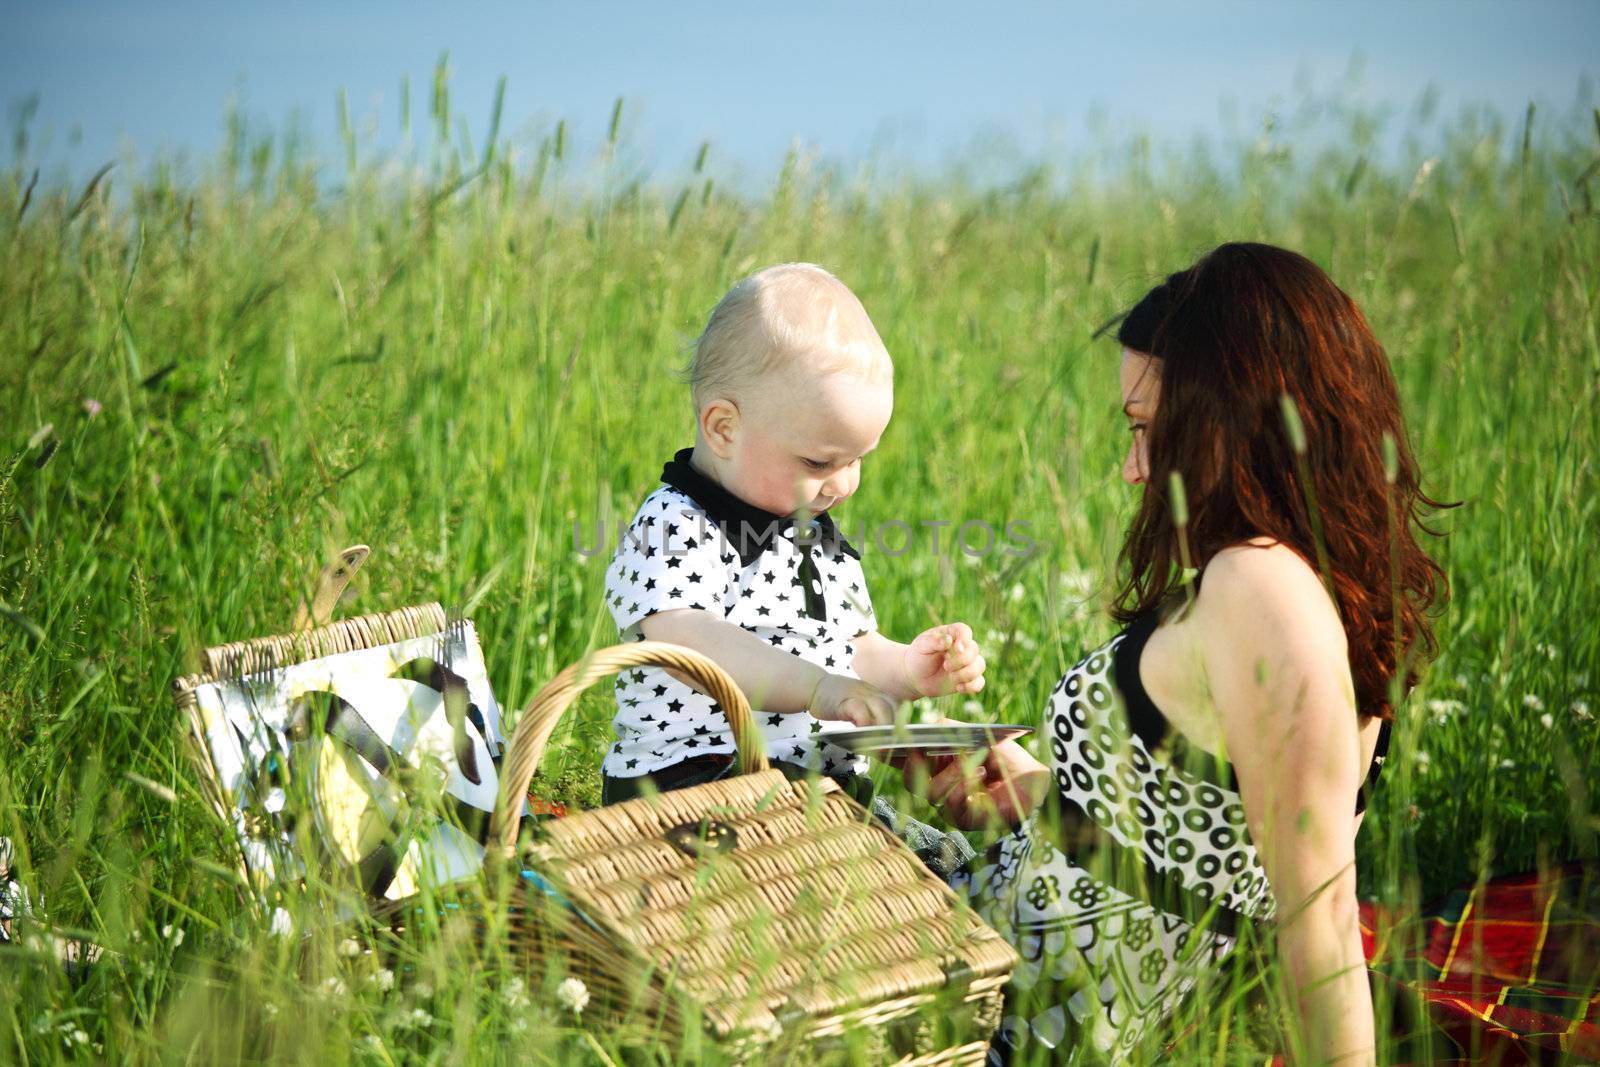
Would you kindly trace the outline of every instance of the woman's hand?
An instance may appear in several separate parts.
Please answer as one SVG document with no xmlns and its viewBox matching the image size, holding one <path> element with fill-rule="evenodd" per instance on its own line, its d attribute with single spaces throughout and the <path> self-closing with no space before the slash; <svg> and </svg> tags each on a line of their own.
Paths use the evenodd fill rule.
<svg viewBox="0 0 1600 1067">
<path fill-rule="evenodd" d="M 1051 772 L 1014 741 L 1008 741 L 984 751 L 980 762 L 974 762 L 976 755 L 929 757 L 913 754 L 906 757 L 902 769 L 907 788 L 939 807 L 950 824 L 964 830 L 993 830 L 1014 828 L 1042 802 L 1051 785 Z"/>
<path fill-rule="evenodd" d="M 895 723 L 898 703 L 891 695 L 865 681 L 830 673 L 824 675 L 818 684 L 810 702 L 809 711 L 817 718 L 826 720 L 849 721 L 858 726 L 888 725 Z"/>
<path fill-rule="evenodd" d="M 905 649 L 903 659 L 907 687 L 919 696 L 936 697 L 953 693 L 972 694 L 983 690 L 986 664 L 973 637 L 971 629 L 966 623 L 952 623 L 933 627 L 919 634 Z"/>
</svg>

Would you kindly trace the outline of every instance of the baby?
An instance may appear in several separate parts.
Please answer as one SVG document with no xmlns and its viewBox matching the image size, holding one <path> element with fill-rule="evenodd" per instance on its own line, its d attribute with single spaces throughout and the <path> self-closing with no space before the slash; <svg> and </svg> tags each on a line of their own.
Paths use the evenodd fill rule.
<svg viewBox="0 0 1600 1067">
<path fill-rule="evenodd" d="M 827 742 L 821 720 L 841 720 L 860 725 L 893 723 L 897 704 L 924 696 L 980 691 L 986 665 L 965 623 L 934 626 L 904 645 L 878 633 L 857 550 L 844 539 L 828 513 L 859 486 L 863 458 L 877 447 L 892 410 L 892 360 L 858 298 L 834 276 L 813 264 L 785 264 L 764 269 L 734 286 L 714 309 L 693 355 L 689 375 L 696 420 L 694 447 L 680 450 L 662 469 L 662 486 L 645 498 L 606 571 L 607 601 L 624 640 L 661 640 L 697 649 L 721 665 L 749 698 L 773 764 L 791 775 L 815 771 L 847 781 L 866 768 L 861 758 Z M 712 699 L 660 668 L 627 671 L 617 679 L 616 741 L 603 761 L 605 803 L 638 795 L 645 781 L 662 790 L 709 781 L 727 772 L 735 749 L 721 709 Z"/>
</svg>

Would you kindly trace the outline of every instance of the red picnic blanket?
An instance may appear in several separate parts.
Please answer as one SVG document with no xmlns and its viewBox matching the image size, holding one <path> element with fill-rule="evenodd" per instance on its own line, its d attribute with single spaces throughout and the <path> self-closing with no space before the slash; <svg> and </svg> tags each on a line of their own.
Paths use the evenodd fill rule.
<svg viewBox="0 0 1600 1067">
<path fill-rule="evenodd" d="M 1457 889 L 1417 915 L 1363 903 L 1361 917 L 1364 946 L 1377 986 L 1387 986 L 1400 1001 L 1413 1004 L 1456 1046 L 1452 1054 L 1468 1062 L 1502 1064 L 1600 1062 L 1600 868 L 1574 864 L 1544 872 L 1509 876 Z"/>
</svg>

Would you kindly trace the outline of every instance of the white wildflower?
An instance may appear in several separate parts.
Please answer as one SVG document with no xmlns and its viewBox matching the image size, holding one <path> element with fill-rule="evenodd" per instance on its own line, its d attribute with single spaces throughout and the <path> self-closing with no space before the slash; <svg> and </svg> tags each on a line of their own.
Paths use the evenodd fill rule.
<svg viewBox="0 0 1600 1067">
<path fill-rule="evenodd" d="M 425 1028 L 432 1025 L 434 1018 L 429 1012 L 421 1008 L 414 1008 L 408 1015 L 406 1020 L 409 1024 L 418 1028 Z"/>
<path fill-rule="evenodd" d="M 585 984 L 579 978 L 567 978 L 561 982 L 556 991 L 556 998 L 559 1004 L 571 1011 L 576 1015 L 580 1015 L 589 1002 L 590 996 Z"/>
<path fill-rule="evenodd" d="M 1580 722 L 1587 723 L 1592 721 L 1593 717 L 1586 701 L 1580 699 L 1575 701 L 1571 704 L 1570 711 L 1573 717 Z"/>
<path fill-rule="evenodd" d="M 68 1047 L 75 1045 L 86 1045 L 89 1040 L 89 1035 L 82 1028 L 72 1027 L 65 1035 L 64 1040 Z"/>
<path fill-rule="evenodd" d="M 269 1019 L 275 1019 L 279 1013 L 279 1007 L 275 1002 L 267 1001 L 262 1006 L 263 1014 Z"/>
<path fill-rule="evenodd" d="M 185 931 L 183 927 L 167 924 L 162 927 L 162 936 L 171 941 L 175 948 L 183 944 L 185 937 Z"/>
<path fill-rule="evenodd" d="M 1459 673 L 1454 676 L 1453 681 L 1457 688 L 1464 690 L 1469 689 L 1469 680 L 1467 675 L 1463 673 Z"/>
<path fill-rule="evenodd" d="M 1026 595 L 1026 589 L 1023 583 L 1017 582 L 1012 585 L 1007 594 L 1009 600 L 1014 603 L 1022 601 Z"/>
<path fill-rule="evenodd" d="M 339 955 L 346 958 L 353 958 L 360 955 L 362 951 L 361 945 L 353 938 L 346 938 L 340 944 L 338 948 Z"/>
<path fill-rule="evenodd" d="M 1538 695 L 1531 693 L 1523 695 L 1522 704 L 1525 708 L 1538 711 L 1544 709 L 1544 703 Z"/>
<path fill-rule="evenodd" d="M 782 1034 L 783 1028 L 781 1022 L 774 1016 L 769 1016 L 765 1022 L 756 1022 L 751 1024 L 752 1035 L 765 1042 L 775 1042 Z"/>
<path fill-rule="evenodd" d="M 1434 698 L 1427 701 L 1425 706 L 1436 725 L 1444 725 L 1450 716 L 1464 712 L 1467 708 L 1460 700 L 1446 698 Z"/>
<path fill-rule="evenodd" d="M 1540 654 L 1544 655 L 1548 659 L 1554 661 L 1558 656 L 1558 652 L 1556 647 L 1550 644 L 1542 642 L 1535 643 L 1535 651 Z"/>
<path fill-rule="evenodd" d="M 370 1033 L 364 1036 L 364 1043 L 371 1049 L 376 1052 L 381 1052 L 383 1049 L 383 1043 L 381 1037 L 374 1033 Z"/>
<path fill-rule="evenodd" d="M 289 936 L 293 931 L 293 923 L 288 911 L 280 906 L 273 910 L 270 920 L 269 930 L 274 936 L 283 937 Z"/>
<path fill-rule="evenodd" d="M 1547 730 L 1552 728 L 1554 723 L 1554 718 L 1549 712 L 1540 715 L 1539 720 L 1540 724 Z"/>
<path fill-rule="evenodd" d="M 519 977 L 512 977 L 502 989 L 502 996 L 508 1007 L 518 1009 L 527 1007 L 530 1002 L 524 980 Z"/>
<path fill-rule="evenodd" d="M 1090 615 L 1092 610 L 1090 602 L 1096 590 L 1095 580 L 1088 571 L 1062 572 L 1060 579 L 1062 597 L 1060 607 L 1063 614 L 1072 621 L 1082 621 Z"/>
<path fill-rule="evenodd" d="M 1506 758 L 1501 760 L 1499 765 L 1500 769 L 1507 770 L 1514 769 L 1516 765 L 1514 760 Z"/>
<path fill-rule="evenodd" d="M 1431 758 L 1427 752 L 1423 750 L 1417 750 L 1414 757 L 1415 765 L 1419 771 L 1426 771 L 1429 767 L 1431 763 Z"/>
<path fill-rule="evenodd" d="M 340 997 L 344 996 L 347 990 L 344 982 L 337 976 L 330 976 L 323 981 L 321 988 L 325 994 L 335 997 Z"/>
<path fill-rule="evenodd" d="M 1083 597 L 1090 595 L 1095 589 L 1095 580 L 1093 574 L 1088 571 L 1065 571 L 1060 574 L 1059 582 L 1065 592 Z"/>
<path fill-rule="evenodd" d="M 420 981 L 415 983 L 411 986 L 412 992 L 418 1000 L 430 998 L 433 994 L 434 990 L 430 983 L 425 981 Z"/>
<path fill-rule="evenodd" d="M 387 968 L 380 968 L 368 978 L 369 983 L 381 991 L 388 992 L 394 987 L 395 979 L 393 971 Z"/>
</svg>

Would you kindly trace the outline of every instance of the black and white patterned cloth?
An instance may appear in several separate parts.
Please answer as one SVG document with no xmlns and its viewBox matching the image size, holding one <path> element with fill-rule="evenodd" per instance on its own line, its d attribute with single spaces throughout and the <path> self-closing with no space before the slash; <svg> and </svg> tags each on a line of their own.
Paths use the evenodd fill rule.
<svg viewBox="0 0 1600 1067">
<path fill-rule="evenodd" d="M 1245 813 L 1230 765 L 1188 745 L 1149 699 L 1138 677 L 1139 657 L 1158 620 L 1153 612 L 1074 665 L 1056 685 L 1045 715 L 1055 787 L 1042 810 L 952 882 L 968 894 L 976 910 L 1015 945 L 1023 958 L 1008 990 L 1008 1005 L 989 1062 L 999 1063 L 1043 1043 L 1063 1056 L 1091 1048 L 1115 1062 L 1129 1058 L 1196 983 L 1202 971 L 1215 967 L 1234 948 L 1241 927 L 1272 920 L 1277 905 L 1245 825 Z M 1374 785 L 1388 745 L 1388 724 L 1384 724 L 1367 784 Z"/>
<path fill-rule="evenodd" d="M 681 449 L 663 469 L 661 486 L 645 499 L 619 543 L 606 572 L 606 599 L 623 641 L 643 640 L 640 622 L 658 612 L 689 607 L 708 611 L 786 652 L 836 674 L 853 677 L 854 640 L 877 627 L 858 555 L 825 512 L 798 530 L 792 519 L 754 507 L 695 470 L 689 462 L 693 449 Z M 735 750 L 720 704 L 656 667 L 627 670 L 616 679 L 615 741 L 604 759 L 603 773 L 614 778 L 631 778 L 665 768 L 690 758 Z M 823 723 L 807 713 L 764 713 L 754 692 L 750 695 L 769 756 L 829 774 L 865 770 L 865 760 L 821 739 Z"/>
<path fill-rule="evenodd" d="M 12 942 L 16 936 L 15 921 L 29 916 L 32 911 L 32 902 L 27 891 L 17 878 L 14 866 L 14 850 L 10 838 L 0 837 L 0 943 Z"/>
</svg>

